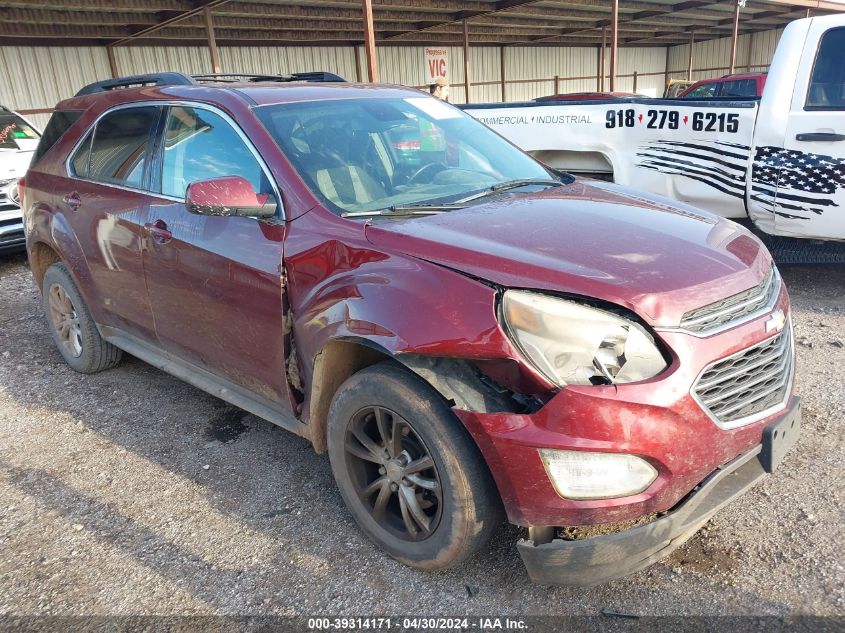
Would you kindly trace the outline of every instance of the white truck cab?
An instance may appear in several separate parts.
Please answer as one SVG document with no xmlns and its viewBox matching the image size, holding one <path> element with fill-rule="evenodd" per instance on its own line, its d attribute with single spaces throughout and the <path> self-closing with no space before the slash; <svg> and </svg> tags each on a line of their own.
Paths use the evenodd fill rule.
<svg viewBox="0 0 845 633">
<path fill-rule="evenodd" d="M 616 182 L 679 200 L 730 218 L 751 220 L 761 231 L 773 235 L 830 240 L 845 240 L 845 14 L 792 21 L 785 29 L 773 59 L 761 100 L 691 100 L 631 98 L 586 102 L 483 104 L 462 106 L 467 112 L 550 166 L 575 173 L 611 178 Z"/>
</svg>

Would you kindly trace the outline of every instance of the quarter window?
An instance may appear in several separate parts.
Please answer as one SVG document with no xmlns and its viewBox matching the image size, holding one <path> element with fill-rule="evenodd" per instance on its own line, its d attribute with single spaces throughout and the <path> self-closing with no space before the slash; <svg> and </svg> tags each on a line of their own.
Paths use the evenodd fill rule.
<svg viewBox="0 0 845 633">
<path fill-rule="evenodd" d="M 810 80 L 805 109 L 840 110 L 845 110 L 845 65 L 843 61 L 845 57 L 845 28 L 829 29 L 822 37 Z"/>
<path fill-rule="evenodd" d="M 260 165 L 244 141 L 228 122 L 218 115 L 205 109 L 175 106 L 170 108 L 165 131 L 164 146 L 162 162 L 161 193 L 170 196 L 183 198 L 188 185 L 193 182 L 226 176 L 240 176 L 249 181 L 257 193 L 273 193 Z"/>
<path fill-rule="evenodd" d="M 88 175 L 90 179 L 106 183 L 124 185 L 142 189 L 144 182 L 144 173 L 147 162 L 150 136 L 158 118 L 159 108 L 154 106 L 121 109 L 107 114 L 97 123 L 91 148 Z"/>
<path fill-rule="evenodd" d="M 39 143 L 33 155 L 32 164 L 35 164 L 64 134 L 82 115 L 82 111 L 59 111 L 53 113 L 46 127 Z"/>
</svg>

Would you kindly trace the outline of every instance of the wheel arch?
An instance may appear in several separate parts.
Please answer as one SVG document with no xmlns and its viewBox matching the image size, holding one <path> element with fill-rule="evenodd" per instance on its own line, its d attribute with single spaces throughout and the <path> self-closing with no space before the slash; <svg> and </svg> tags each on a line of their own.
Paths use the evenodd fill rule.
<svg viewBox="0 0 845 633">
<path fill-rule="evenodd" d="M 63 261 L 62 257 L 56 249 L 42 241 L 33 242 L 29 249 L 29 263 L 31 272 L 38 288 L 40 293 L 42 289 L 44 277 L 48 268 L 52 265 Z"/>
<path fill-rule="evenodd" d="M 343 383 L 358 371 L 384 361 L 393 361 L 411 371 L 437 391 L 451 407 L 473 411 L 515 411 L 518 405 L 504 392 L 497 391 L 492 385 L 485 383 L 479 370 L 468 360 L 457 358 L 427 356 L 410 353 L 395 354 L 377 344 L 365 339 L 334 339 L 325 344 L 317 354 L 314 360 L 312 379 L 307 398 L 307 415 L 311 441 L 316 451 L 321 453 L 327 451 L 327 438 L 328 412 L 335 394 Z"/>
</svg>

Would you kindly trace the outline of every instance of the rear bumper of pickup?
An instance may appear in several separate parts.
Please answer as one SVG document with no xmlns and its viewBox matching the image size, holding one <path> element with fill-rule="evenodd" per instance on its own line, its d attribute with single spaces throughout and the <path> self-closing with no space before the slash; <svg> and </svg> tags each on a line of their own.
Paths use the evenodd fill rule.
<svg viewBox="0 0 845 633">
<path fill-rule="evenodd" d="M 590 586 L 625 576 L 640 570 L 667 556 L 687 540 L 720 509 L 744 493 L 776 468 L 783 456 L 795 443 L 800 433 L 800 402 L 796 397 L 790 407 L 779 419 L 764 430 L 762 443 L 715 471 L 680 503 L 662 517 L 650 523 L 620 532 L 581 540 L 555 539 L 547 543 L 537 544 L 529 540 L 520 541 L 517 546 L 531 579 L 538 584 L 555 585 Z"/>
</svg>

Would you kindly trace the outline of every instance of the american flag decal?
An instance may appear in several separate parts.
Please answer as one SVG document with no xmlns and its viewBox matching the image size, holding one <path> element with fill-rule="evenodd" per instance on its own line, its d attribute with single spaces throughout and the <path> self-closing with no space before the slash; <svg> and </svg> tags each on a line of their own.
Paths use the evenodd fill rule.
<svg viewBox="0 0 845 633">
<path fill-rule="evenodd" d="M 821 215 L 825 209 L 840 206 L 833 200 L 838 190 L 845 187 L 845 160 L 829 156 L 770 146 L 757 147 L 753 160 L 750 197 L 779 216 L 795 219 L 810 219 L 812 214 Z M 751 150 L 749 146 L 719 141 L 691 143 L 676 141 L 661 141 L 643 145 L 638 148 L 636 165 L 643 168 L 696 180 L 733 197 L 745 199 L 746 176 Z"/>
<path fill-rule="evenodd" d="M 719 141 L 710 143 L 692 143 L 676 141 L 660 141 L 640 146 L 637 153 L 637 166 L 663 173 L 678 175 L 702 182 L 728 195 L 742 199 L 745 197 L 745 177 L 750 155 L 750 147 L 744 145 Z"/>
<path fill-rule="evenodd" d="M 845 187 L 845 161 L 834 157 L 769 146 L 757 147 L 753 165 L 751 198 L 766 205 L 778 207 L 773 212 L 784 217 L 798 219 L 810 219 L 809 212 L 820 216 L 827 208 L 839 206 L 833 201 L 838 189 Z"/>
</svg>

